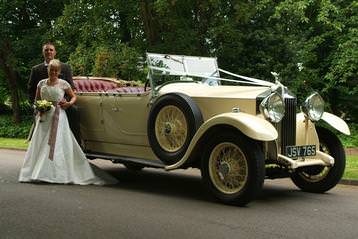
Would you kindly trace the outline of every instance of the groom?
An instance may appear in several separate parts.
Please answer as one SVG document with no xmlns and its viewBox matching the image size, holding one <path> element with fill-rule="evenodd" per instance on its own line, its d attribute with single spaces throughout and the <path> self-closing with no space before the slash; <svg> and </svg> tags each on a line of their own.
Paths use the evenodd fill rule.
<svg viewBox="0 0 358 239">
<path fill-rule="evenodd" d="M 47 68 L 48 64 L 51 60 L 55 58 L 56 54 L 56 50 L 54 44 L 50 42 L 48 42 L 42 45 L 42 53 L 44 58 L 44 62 L 33 67 L 31 71 L 30 78 L 28 84 L 28 90 L 29 100 L 31 104 L 34 102 L 38 82 L 43 79 L 48 78 L 48 72 Z M 66 109 L 66 112 L 70 127 L 75 137 L 77 142 L 81 145 L 80 136 L 80 131 L 79 114 L 77 106 L 74 105 Z M 69 65 L 61 62 L 61 72 L 58 78 L 65 80 L 71 85 L 72 89 L 76 89 L 75 88 L 72 78 L 72 73 L 71 69 Z"/>
</svg>

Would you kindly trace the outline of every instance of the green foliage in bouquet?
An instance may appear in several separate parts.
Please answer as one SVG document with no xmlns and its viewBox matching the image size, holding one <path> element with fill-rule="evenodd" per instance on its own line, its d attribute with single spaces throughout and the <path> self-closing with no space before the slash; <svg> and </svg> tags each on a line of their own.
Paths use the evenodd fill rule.
<svg viewBox="0 0 358 239">
<path fill-rule="evenodd" d="M 53 106 L 52 102 L 50 102 L 46 100 L 37 100 L 34 105 L 35 109 L 40 112 L 45 112 L 49 111 L 52 107 Z"/>
</svg>

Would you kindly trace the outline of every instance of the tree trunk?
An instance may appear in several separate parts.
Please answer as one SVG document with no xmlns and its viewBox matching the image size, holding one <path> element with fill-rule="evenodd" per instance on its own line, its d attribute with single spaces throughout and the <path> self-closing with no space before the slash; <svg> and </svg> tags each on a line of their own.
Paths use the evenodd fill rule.
<svg viewBox="0 0 358 239">
<path fill-rule="evenodd" d="M 141 0 L 140 5 L 140 11 L 144 27 L 145 34 L 146 34 L 149 45 L 152 46 L 156 45 L 159 41 L 159 37 L 158 30 L 159 26 L 156 24 L 152 14 L 152 10 L 151 6 L 150 1 L 146 0 Z"/>
<path fill-rule="evenodd" d="M 1 50 L 0 48 L 0 67 L 1 69 L 4 73 L 10 94 L 13 113 L 13 121 L 18 124 L 21 120 L 19 103 L 18 82 L 18 75 L 17 75 L 15 70 L 8 64 L 9 59 L 11 50 L 10 44 L 6 39 L 3 45 Z"/>
</svg>

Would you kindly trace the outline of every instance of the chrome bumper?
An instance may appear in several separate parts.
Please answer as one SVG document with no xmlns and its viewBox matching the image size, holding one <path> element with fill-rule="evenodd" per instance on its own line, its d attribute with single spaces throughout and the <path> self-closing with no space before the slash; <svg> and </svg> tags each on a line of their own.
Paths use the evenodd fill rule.
<svg viewBox="0 0 358 239">
<path fill-rule="evenodd" d="M 279 154 L 278 155 L 278 160 L 282 163 L 289 167 L 291 169 L 296 169 L 301 167 L 314 166 L 318 165 L 322 166 L 326 166 L 330 167 L 334 165 L 334 158 L 331 156 L 323 152 L 319 151 L 316 152 L 316 157 L 314 158 L 302 158 L 294 160 L 286 156 Z"/>
</svg>

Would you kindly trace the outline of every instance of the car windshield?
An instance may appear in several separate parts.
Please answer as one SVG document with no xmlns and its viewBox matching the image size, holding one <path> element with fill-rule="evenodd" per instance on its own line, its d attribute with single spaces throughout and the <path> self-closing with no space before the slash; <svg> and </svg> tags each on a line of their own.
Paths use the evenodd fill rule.
<svg viewBox="0 0 358 239">
<path fill-rule="evenodd" d="M 219 71 L 217 63 L 217 59 L 212 57 L 203 57 L 189 56 L 175 55 L 161 54 L 147 53 L 147 63 L 150 69 L 150 76 L 155 86 L 161 85 L 168 82 L 177 81 L 199 81 L 204 82 L 209 79 L 206 77 L 219 77 Z"/>
<path fill-rule="evenodd" d="M 250 85 L 271 86 L 275 84 L 269 82 L 235 74 L 232 73 L 219 68 L 218 69 L 217 58 L 211 57 L 186 56 L 182 55 L 173 55 L 165 54 L 147 53 L 147 63 L 149 70 L 148 78 L 150 79 L 153 89 L 155 90 L 166 84 L 173 82 L 198 82 L 210 85 L 218 85 L 222 84 L 237 85 L 239 84 Z M 223 78 L 220 76 L 220 72 L 230 77 L 228 78 Z"/>
<path fill-rule="evenodd" d="M 147 56 L 149 66 L 153 69 L 165 74 L 176 75 L 182 76 L 185 75 L 215 76 L 217 77 L 219 76 L 219 72 L 217 64 L 217 59 L 212 57 L 200 57 L 192 56 L 170 55 L 158 54 L 148 53 Z"/>
</svg>

